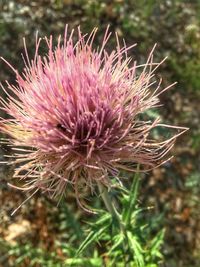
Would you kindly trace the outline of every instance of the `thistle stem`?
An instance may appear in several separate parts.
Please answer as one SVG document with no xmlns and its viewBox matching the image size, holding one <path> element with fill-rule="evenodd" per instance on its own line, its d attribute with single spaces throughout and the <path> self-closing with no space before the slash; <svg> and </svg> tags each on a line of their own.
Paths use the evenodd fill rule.
<svg viewBox="0 0 200 267">
<path fill-rule="evenodd" d="M 107 209 L 115 220 L 116 220 L 121 231 L 124 235 L 127 240 L 127 235 L 125 227 L 123 223 L 120 215 L 117 211 L 113 202 L 109 194 L 107 189 L 102 183 L 98 182 L 98 186 L 100 193 L 101 196 Z M 127 246 L 128 242 L 123 241 L 124 260 L 125 267 L 127 266 L 126 260 L 126 256 Z"/>
<path fill-rule="evenodd" d="M 107 189 L 102 183 L 98 182 L 97 184 L 98 184 L 99 191 L 101 196 L 108 211 L 109 211 L 113 218 L 115 218 L 118 222 L 120 226 L 121 230 L 125 231 L 124 230 L 124 227 L 121 220 L 120 216 L 116 209 L 114 204 L 109 194 Z"/>
</svg>

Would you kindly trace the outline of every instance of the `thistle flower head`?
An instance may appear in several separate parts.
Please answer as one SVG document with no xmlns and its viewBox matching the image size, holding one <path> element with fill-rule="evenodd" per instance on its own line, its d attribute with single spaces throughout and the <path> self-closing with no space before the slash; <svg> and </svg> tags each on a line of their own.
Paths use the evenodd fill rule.
<svg viewBox="0 0 200 267">
<path fill-rule="evenodd" d="M 101 47 L 97 49 L 93 49 L 93 42 L 96 32 L 95 28 L 87 38 L 78 29 L 78 41 L 73 43 L 73 32 L 68 36 L 67 26 L 63 43 L 59 36 L 57 47 L 53 47 L 52 38 L 45 38 L 49 53 L 45 57 L 40 56 L 38 51 L 41 39 L 37 39 L 34 59 L 30 61 L 25 45 L 25 68 L 21 75 L 12 67 L 16 74 L 16 85 L 8 84 L 7 89 L 3 88 L 7 95 L 7 102 L 1 97 L 2 108 L 11 117 L 7 119 L 1 119 L 0 127 L 1 131 L 9 136 L 8 142 L 13 146 L 15 160 L 7 163 L 16 165 L 14 176 L 22 181 L 22 189 L 36 191 L 41 190 L 48 193 L 53 197 L 61 197 L 69 184 L 73 185 L 78 199 L 80 187 L 84 184 L 92 189 L 97 181 L 110 187 L 110 176 L 117 177 L 120 169 L 136 172 L 137 163 L 143 166 L 144 170 L 151 169 L 166 160 L 165 156 L 172 146 L 177 135 L 167 140 L 154 140 L 149 135 L 152 129 L 160 125 L 159 119 L 145 121 L 141 119 L 143 113 L 159 104 L 158 95 L 166 89 L 159 90 L 160 82 L 156 85 L 154 78 L 154 72 L 161 63 L 153 63 L 153 49 L 151 52 L 145 65 L 138 65 L 127 56 L 127 51 L 132 47 L 120 46 L 117 36 L 117 48 L 110 53 L 107 52 L 105 47 L 110 35 L 107 28 Z M 162 125 L 166 127 L 173 127 L 166 125 Z"/>
</svg>

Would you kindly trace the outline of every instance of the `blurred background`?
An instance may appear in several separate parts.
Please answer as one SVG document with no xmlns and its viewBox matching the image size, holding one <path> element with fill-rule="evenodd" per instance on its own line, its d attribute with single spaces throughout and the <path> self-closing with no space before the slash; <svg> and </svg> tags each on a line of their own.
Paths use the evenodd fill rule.
<svg viewBox="0 0 200 267">
<path fill-rule="evenodd" d="M 59 34 L 63 34 L 66 22 L 71 29 L 81 25 L 82 32 L 90 32 L 96 25 L 99 29 L 95 43 L 100 44 L 107 25 L 109 24 L 112 32 L 116 31 L 120 37 L 126 40 L 127 45 L 138 43 L 137 47 L 131 51 L 131 56 L 143 64 L 153 46 L 156 42 L 155 61 L 160 61 L 167 56 L 169 57 L 156 73 L 158 77 L 163 76 L 163 88 L 177 80 L 178 84 L 161 96 L 161 101 L 164 106 L 148 115 L 154 117 L 159 113 L 165 123 L 189 127 L 189 131 L 179 138 L 172 152 L 175 156 L 171 161 L 142 178 L 140 201 L 142 207 L 153 207 L 145 216 L 146 223 L 151 218 L 151 227 L 152 233 L 165 226 L 166 231 L 165 242 L 163 248 L 165 262 L 160 266 L 167 267 L 200 267 L 200 261 L 200 103 L 200 1 L 168 0 L 139 0 L 110 0 L 105 1 L 85 0 L 56 0 L 24 1 L 0 0 L 0 55 L 7 60 L 20 71 L 24 68 L 21 56 L 23 49 L 23 37 L 26 37 L 27 44 L 30 56 L 34 54 L 36 30 L 41 37 L 52 34 L 56 39 Z M 7 182 L 12 175 L 12 170 L 8 170 L 5 166 L 0 166 L 0 266 L 63 266 L 58 263 L 64 257 L 67 250 L 67 244 L 75 241 L 74 232 L 76 232 L 76 238 L 80 236 L 82 227 L 74 223 L 74 229 L 70 229 L 68 221 L 73 219 L 71 215 L 73 210 L 76 218 L 84 218 L 84 213 L 78 209 L 72 197 L 65 200 L 57 208 L 54 202 L 39 194 L 26 203 L 15 215 L 11 217 L 11 211 L 25 199 L 25 194 L 7 187 Z M 11 70 L 4 62 L 0 60 L 0 81 L 15 82 L 15 78 Z M 45 262 L 51 257 L 48 253 L 55 256 L 58 264 L 47 265 Z M 113 34 L 108 46 L 108 50 L 115 46 L 115 38 Z M 2 162 L 5 147 L 0 147 L 0 159 Z M 40 256 L 43 263 L 36 263 Z"/>
</svg>

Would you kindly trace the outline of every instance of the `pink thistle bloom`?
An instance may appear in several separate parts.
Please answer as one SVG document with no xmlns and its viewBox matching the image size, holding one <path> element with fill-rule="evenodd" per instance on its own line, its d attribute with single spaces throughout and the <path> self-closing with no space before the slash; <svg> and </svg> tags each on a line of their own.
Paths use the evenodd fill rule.
<svg viewBox="0 0 200 267">
<path fill-rule="evenodd" d="M 59 198 L 65 193 L 67 185 L 72 184 L 78 200 L 81 188 L 84 184 L 92 189 L 98 181 L 108 187 L 111 186 L 110 176 L 119 177 L 119 169 L 135 172 L 137 164 L 143 165 L 143 170 L 151 169 L 168 160 L 165 156 L 172 147 L 176 137 L 186 130 L 183 128 L 159 124 L 161 119 L 142 121 L 139 115 L 159 105 L 159 95 L 173 85 L 159 91 L 161 80 L 157 85 L 154 76 L 155 71 L 161 63 L 153 63 L 153 48 L 145 65 L 137 65 L 135 61 L 130 67 L 131 58 L 127 57 L 127 51 L 133 47 L 120 47 L 117 35 L 117 48 L 110 53 L 106 51 L 105 46 L 108 41 L 110 34 L 107 28 L 101 48 L 95 50 L 92 45 L 97 30 L 96 27 L 88 37 L 82 35 L 79 28 L 77 42 L 73 44 L 73 32 L 67 38 L 67 26 L 62 45 L 60 36 L 55 50 L 52 43 L 52 37 L 49 39 L 45 38 L 48 48 L 48 55 L 41 57 L 38 52 L 41 39 L 36 39 L 36 49 L 34 59 L 30 61 L 25 44 L 25 69 L 21 75 L 10 65 L 16 74 L 16 85 L 7 84 L 11 94 L 2 86 L 8 97 L 6 101 L 1 97 L 2 108 L 12 119 L 1 119 L 0 127 L 1 131 L 9 136 L 8 141 L 15 151 L 14 160 L 6 163 L 16 165 L 14 177 L 20 179 L 23 184 L 20 188 L 35 193 L 39 190 L 49 193 L 51 197 Z M 170 139 L 158 141 L 149 136 L 152 129 L 159 126 L 178 129 L 179 132 Z"/>
</svg>

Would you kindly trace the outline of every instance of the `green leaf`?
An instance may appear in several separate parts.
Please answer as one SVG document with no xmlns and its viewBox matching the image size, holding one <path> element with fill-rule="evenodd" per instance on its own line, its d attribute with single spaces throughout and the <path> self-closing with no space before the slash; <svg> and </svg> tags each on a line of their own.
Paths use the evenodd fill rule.
<svg viewBox="0 0 200 267">
<path fill-rule="evenodd" d="M 100 217 L 100 219 L 98 219 L 95 223 L 96 226 L 103 225 L 108 222 L 110 223 L 112 218 L 110 213 L 106 213 L 106 214 Z"/>
<path fill-rule="evenodd" d="M 78 255 L 84 251 L 92 242 L 99 239 L 109 225 L 107 225 L 103 227 L 98 230 L 92 231 L 82 243 L 79 248 L 77 252 L 77 256 Z"/>
<path fill-rule="evenodd" d="M 76 267 L 78 266 L 82 267 L 80 266 L 95 267 L 102 267 L 103 263 L 101 258 L 89 258 L 91 259 L 83 258 L 69 258 L 64 261 L 64 266 L 72 266 Z"/>
<path fill-rule="evenodd" d="M 131 216 L 135 209 L 137 197 L 138 196 L 139 180 L 139 174 L 137 171 L 136 174 L 134 176 L 133 182 L 131 187 L 129 199 L 129 202 L 126 209 L 123 214 L 123 218 L 125 222 L 126 225 L 129 226 L 131 221 Z M 139 166 L 138 169 L 139 171 Z"/>
<path fill-rule="evenodd" d="M 151 246 L 150 250 L 151 256 L 155 257 L 162 258 L 162 254 L 160 252 L 160 248 L 163 243 L 164 236 L 165 232 L 165 229 L 162 229 L 150 243 L 151 243 L 150 247 Z"/>
<path fill-rule="evenodd" d="M 121 233 L 117 235 L 113 238 L 113 242 L 114 244 L 113 245 L 108 252 L 108 256 L 109 255 L 119 246 L 121 245 L 119 244 L 122 244 L 124 239 L 124 235 Z"/>
<path fill-rule="evenodd" d="M 127 235 L 130 246 L 130 248 L 132 251 L 134 255 L 134 258 L 136 262 L 136 266 L 139 267 L 145 267 L 144 256 L 144 251 L 141 246 L 136 237 L 129 231 L 127 231 Z"/>
</svg>

